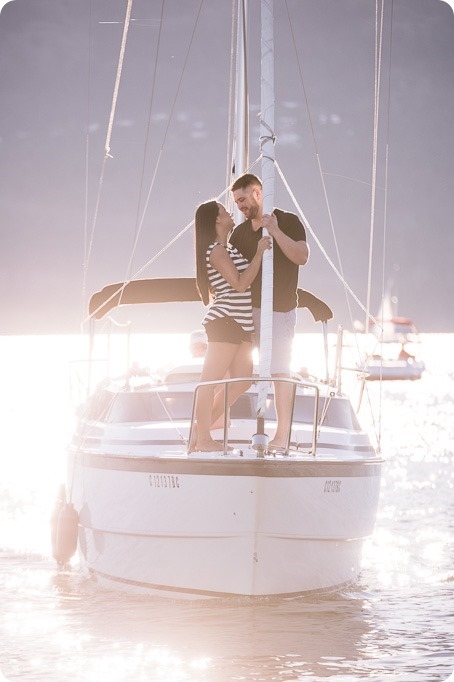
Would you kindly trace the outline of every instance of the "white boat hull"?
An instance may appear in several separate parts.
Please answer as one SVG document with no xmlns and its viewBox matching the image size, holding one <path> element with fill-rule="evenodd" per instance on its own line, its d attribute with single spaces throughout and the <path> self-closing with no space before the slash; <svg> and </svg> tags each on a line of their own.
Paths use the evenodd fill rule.
<svg viewBox="0 0 454 682">
<path fill-rule="evenodd" d="M 76 456 L 74 470 L 74 502 L 79 515 L 79 545 L 82 562 L 94 576 L 113 585 L 154 593 L 193 597 L 288 595 L 333 587 L 356 579 L 359 572 L 363 540 L 373 531 L 378 502 L 381 464 L 377 460 L 341 462 L 309 458 L 246 458 L 229 456 L 223 459 L 144 458 L 85 454 Z"/>
<path fill-rule="evenodd" d="M 370 381 L 379 380 L 420 380 L 425 369 L 424 363 L 420 361 L 390 360 L 383 360 L 383 362 L 378 361 L 374 362 L 369 362 L 365 369 L 368 373 L 366 379 Z"/>
</svg>

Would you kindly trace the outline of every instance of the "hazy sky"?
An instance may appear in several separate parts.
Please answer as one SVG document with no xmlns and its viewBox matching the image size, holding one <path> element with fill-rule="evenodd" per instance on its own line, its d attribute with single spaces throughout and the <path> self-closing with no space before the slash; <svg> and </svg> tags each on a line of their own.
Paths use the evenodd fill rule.
<svg viewBox="0 0 454 682">
<path fill-rule="evenodd" d="M 0 222 L 1 226 L 0 275 L 2 286 L 0 333 L 77 332 L 86 310 L 87 297 L 96 289 L 144 269 L 140 277 L 194 276 L 192 229 L 154 261 L 155 256 L 192 220 L 197 204 L 220 193 L 226 185 L 231 3 L 226 0 L 166 0 L 161 19 L 161 0 L 134 0 L 111 144 L 97 207 L 104 148 L 119 54 L 127 0 L 0 0 Z M 393 281 L 400 314 L 411 316 L 422 331 L 454 331 L 454 279 L 452 275 L 454 166 L 454 12 L 440 0 L 385 0 L 378 128 L 371 312 L 377 311 L 384 282 Z M 374 100 L 375 0 L 275 0 L 276 88 L 276 156 L 288 182 L 324 250 L 362 302 L 366 302 L 370 230 Z M 336 321 L 350 328 L 352 319 L 365 316 L 352 299 L 350 313 L 343 288 L 310 234 L 311 260 L 300 272 L 300 285 L 325 299 L 334 310 Z M 259 41 L 260 0 L 249 0 L 251 161 L 258 157 L 258 114 L 260 107 Z M 276 184 L 276 204 L 287 210 L 296 210 L 280 179 Z M 183 313 L 166 320 L 173 329 L 183 332 Z M 198 326 L 204 310 L 198 307 L 190 313 L 189 327 Z"/>
</svg>

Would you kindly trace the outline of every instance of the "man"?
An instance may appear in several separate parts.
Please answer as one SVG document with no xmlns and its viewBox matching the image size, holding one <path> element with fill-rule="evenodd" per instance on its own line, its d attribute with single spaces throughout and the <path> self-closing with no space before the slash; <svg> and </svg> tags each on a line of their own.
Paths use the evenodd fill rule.
<svg viewBox="0 0 454 682">
<path fill-rule="evenodd" d="M 277 377 L 289 377 L 292 348 L 295 331 L 297 305 L 298 269 L 300 265 L 305 265 L 309 257 L 309 249 L 304 226 L 296 215 L 275 208 L 272 215 L 263 214 L 262 184 L 260 179 L 252 174 L 244 174 L 235 180 L 230 188 L 237 207 L 246 216 L 246 221 L 235 228 L 229 240 L 250 262 L 256 251 L 257 243 L 262 235 L 262 227 L 266 227 L 273 240 L 273 329 L 271 375 Z M 275 402 L 277 422 L 276 432 L 268 447 L 272 450 L 280 450 L 285 448 L 290 427 L 290 409 L 293 389 L 292 385 L 277 381 L 275 385 Z M 261 292 L 262 280 L 260 271 L 251 286 L 254 324 L 258 343 L 260 334 Z"/>
<path fill-rule="evenodd" d="M 208 341 L 207 336 L 205 330 L 201 329 L 197 329 L 192 332 L 190 336 L 189 347 L 192 357 L 197 358 L 201 358 L 205 356 L 207 349 Z"/>
</svg>

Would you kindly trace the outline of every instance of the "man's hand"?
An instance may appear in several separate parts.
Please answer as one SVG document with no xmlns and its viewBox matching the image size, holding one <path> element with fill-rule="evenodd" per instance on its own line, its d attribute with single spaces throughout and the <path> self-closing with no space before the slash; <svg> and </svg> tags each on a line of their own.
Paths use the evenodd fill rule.
<svg viewBox="0 0 454 682">
<path fill-rule="evenodd" d="M 280 233 L 280 228 L 279 228 L 277 219 L 275 215 L 264 214 L 262 217 L 262 226 L 266 228 L 271 236 L 274 238 L 279 231 Z"/>
</svg>

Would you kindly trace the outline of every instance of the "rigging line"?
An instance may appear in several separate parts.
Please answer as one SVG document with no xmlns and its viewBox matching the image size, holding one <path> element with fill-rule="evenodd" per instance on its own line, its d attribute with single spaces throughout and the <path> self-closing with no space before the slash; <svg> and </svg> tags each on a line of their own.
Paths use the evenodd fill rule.
<svg viewBox="0 0 454 682">
<path fill-rule="evenodd" d="M 384 300 L 385 280 L 385 271 L 386 249 L 387 243 L 386 239 L 387 235 L 388 198 L 388 184 L 389 162 L 389 142 L 390 120 L 391 83 L 392 57 L 393 20 L 393 0 L 391 0 L 390 36 L 388 61 L 389 65 L 387 103 L 386 132 L 385 170 L 385 186 L 384 209 L 383 232 L 383 248 L 382 271 L 382 301 Z M 379 396 L 380 406 L 380 415 L 383 396 L 383 387 L 381 383 Z M 378 441 L 380 447 L 381 441 L 381 421 L 379 422 Z M 381 324 L 383 330 L 383 318 Z"/>
<path fill-rule="evenodd" d="M 86 259 L 85 268 L 88 268 L 89 261 L 93 244 L 95 228 L 96 227 L 102 189 L 107 158 L 112 158 L 110 154 L 110 144 L 112 131 L 121 76 L 127 37 L 130 22 L 133 0 L 128 0 L 121 44 L 118 64 L 113 96 L 105 145 L 103 161 L 98 186 L 98 190 L 92 226 L 90 238 Z"/>
<path fill-rule="evenodd" d="M 166 405 L 160 392 L 156 392 L 156 396 L 163 409 L 176 432 L 179 436 L 182 442 L 185 446 L 189 446 L 189 438 L 185 438 L 181 430 L 178 426 L 178 420 L 172 416 Z"/>
<path fill-rule="evenodd" d="M 318 246 L 329 265 L 344 286 L 345 288 L 360 307 L 370 318 L 372 322 L 380 327 L 377 321 L 367 310 L 353 291 L 328 255 L 326 251 L 315 233 L 301 208 L 298 203 L 277 161 L 275 161 L 276 170 L 277 170 L 282 180 L 287 191 L 310 234 Z"/>
<path fill-rule="evenodd" d="M 310 128 L 312 140 L 314 146 L 320 178 L 322 186 L 325 203 L 327 209 L 329 222 L 333 238 L 336 253 L 339 266 L 341 282 L 346 284 L 343 272 L 342 261 L 339 248 L 329 199 L 326 187 L 325 179 L 322 167 L 311 114 L 302 70 L 293 29 L 293 23 L 291 19 L 287 0 L 285 0 L 286 7 L 290 30 L 301 82 Z M 349 313 L 350 320 L 353 327 L 353 317 L 350 305 L 350 301 L 346 290 L 345 293 L 346 301 Z"/>
<path fill-rule="evenodd" d="M 133 259 L 137 245 L 140 203 L 142 195 L 144 182 L 146 158 L 151 126 L 151 118 L 154 99 L 155 87 L 157 71 L 157 67 L 161 41 L 163 20 L 164 8 L 165 0 L 162 0 L 161 5 L 161 12 L 159 22 L 159 27 L 155 61 L 152 81 L 150 102 L 148 116 L 146 135 L 143 147 L 142 164 L 136 214 L 135 221 L 135 226 L 134 241 L 127 270 L 127 276 L 129 277 L 131 273 Z"/>
<path fill-rule="evenodd" d="M 120 50 L 119 61 L 117 69 L 117 74 L 115 83 L 112 103 L 105 146 L 105 156 L 110 158 L 110 145 L 116 108 L 118 97 L 120 83 L 126 45 L 128 31 L 129 29 L 133 0 L 128 0 L 126 15 L 122 39 Z"/>
<path fill-rule="evenodd" d="M 200 3 L 196 18 L 191 37 L 177 88 L 167 123 L 157 161 L 145 203 L 132 251 L 131 260 L 131 264 L 143 226 L 147 210 L 151 196 L 164 148 L 170 126 L 178 97 L 185 71 L 195 34 L 204 0 L 200 0 Z"/>
<path fill-rule="evenodd" d="M 383 30 L 384 0 L 382 0 L 381 7 L 380 27 L 379 24 L 379 4 L 380 0 L 376 0 L 375 39 L 375 77 L 374 100 L 374 117 L 372 163 L 372 182 L 371 201 L 370 224 L 369 258 L 368 269 L 367 296 L 366 300 L 367 308 L 370 309 L 372 273 L 372 265 L 375 219 L 376 187 L 377 165 L 378 129 L 378 121 L 380 98 L 381 65 L 382 55 Z M 365 330 L 366 335 L 369 331 L 369 317 L 366 315 Z"/>
<path fill-rule="evenodd" d="M 235 142 L 235 155 L 232 159 L 232 179 L 245 172 L 245 168 L 249 163 L 249 94 L 248 71 L 248 40 L 247 36 L 248 0 L 240 0 L 238 8 L 238 23 L 241 23 L 241 32 L 237 24 L 237 60 L 236 67 L 237 71 L 236 90 L 235 131 L 234 130 Z M 240 137 L 242 148 L 238 153 L 238 137 Z M 243 165 L 238 168 L 237 165 L 240 161 Z M 238 111 L 241 115 L 242 121 L 239 120 Z M 231 198 L 232 208 L 234 204 L 232 196 Z"/>
<path fill-rule="evenodd" d="M 138 278 L 139 275 L 148 267 L 152 264 L 181 237 L 193 226 L 195 221 L 193 220 L 189 223 L 159 251 L 137 271 L 135 272 L 133 276 L 126 281 L 105 301 L 94 311 L 84 319 L 83 323 L 87 322 L 99 312 L 104 305 L 109 302 L 118 295 L 122 296 L 125 288 L 130 282 Z M 227 188 L 215 198 L 216 201 L 223 197 L 228 190 Z"/>
<path fill-rule="evenodd" d="M 225 182 L 226 186 L 230 183 L 232 175 L 233 158 L 231 158 L 232 148 L 232 128 L 234 93 L 234 77 L 236 60 L 235 59 L 235 47 L 236 25 L 236 16 L 238 11 L 236 7 L 238 0 L 232 0 L 231 38 L 230 59 L 229 82 L 228 122 L 227 135 L 226 166 Z M 231 202 L 227 209 L 230 210 Z"/>
<path fill-rule="evenodd" d="M 97 314 L 105 304 L 109 302 L 118 295 L 120 296 L 120 301 L 126 287 L 129 283 L 137 278 L 148 266 L 152 264 L 186 232 L 190 228 L 194 225 L 194 219 L 189 223 L 169 242 L 137 271 L 129 278 L 121 284 L 118 289 L 114 291 L 110 297 L 98 306 L 99 307 L 83 320 L 83 323 L 87 322 Z M 218 197 L 219 199 L 225 192 Z"/>
<path fill-rule="evenodd" d="M 377 188 L 376 177 L 378 138 L 378 120 L 380 93 L 384 15 L 384 4 L 382 0 L 380 30 L 378 28 L 378 0 L 376 6 L 376 23 L 375 28 L 376 42 L 375 55 L 376 59 L 375 66 L 374 120 L 374 156 L 373 169 L 375 173 L 373 177 L 371 211 L 371 234 L 370 243 L 368 293 L 368 309 L 370 306 L 370 298 L 371 282 L 373 237 L 376 193 Z M 389 55 L 388 95 L 386 129 L 385 171 L 384 194 L 383 250 L 382 269 L 382 302 L 384 297 L 385 265 L 388 184 L 389 137 L 391 61 L 392 31 L 392 19 L 393 13 L 391 9 L 391 19 Z M 372 417 L 378 449 L 381 450 L 381 442 L 383 385 L 380 381 L 379 394 L 378 422 L 376 422 L 373 410 L 370 410 Z M 383 334 L 384 322 L 382 305 L 382 313 L 380 321 L 380 339 L 376 343 L 372 355 L 380 344 L 380 354 L 383 355 Z M 371 398 L 368 390 L 365 390 L 370 407 L 371 405 Z M 370 330 L 366 322 L 366 333 Z"/>
<path fill-rule="evenodd" d="M 134 274 L 131 278 L 124 282 L 122 284 L 116 291 L 93 312 L 83 320 L 82 325 L 86 323 L 98 313 L 105 304 L 109 302 L 119 294 L 122 295 L 125 287 L 132 281 L 136 279 L 152 264 L 194 225 L 194 219 L 189 223 L 158 252 L 137 271 Z M 220 200 L 229 190 L 229 185 L 219 194 L 213 199 L 216 201 Z M 259 156 L 244 172 L 250 172 L 260 160 Z"/>
<path fill-rule="evenodd" d="M 139 275 L 151 265 L 180 238 L 194 225 L 194 218 L 174 237 L 158 252 L 137 271 L 132 276 L 129 281 L 136 279 Z M 229 192 L 230 187 L 228 184 L 213 200 L 218 201 Z M 243 172 L 247 173 L 250 172 L 260 160 L 260 156 Z M 126 282 L 124 286 L 128 283 Z"/>
<path fill-rule="evenodd" d="M 336 251 L 340 271 L 339 273 L 311 229 L 309 224 L 304 217 L 313 237 L 321 250 L 327 261 L 342 283 L 344 287 L 346 302 L 348 308 L 350 320 L 353 327 L 353 317 L 349 298 L 346 292 L 349 292 L 360 307 L 365 312 L 367 320 L 372 319 L 374 324 L 378 324 L 370 314 L 370 302 L 367 300 L 366 309 L 344 279 L 342 264 L 329 200 L 326 187 L 325 178 L 322 167 L 313 125 L 302 70 L 301 64 L 296 46 L 295 36 L 293 30 L 293 24 L 291 20 L 288 5 L 286 0 L 286 6 L 293 43 L 300 75 L 301 84 L 303 90 L 310 127 L 312 139 L 314 146 L 325 202 L 327 208 L 329 221 Z M 355 334 L 356 351 L 359 358 L 361 355 L 357 335 Z M 301 215 L 303 215 L 301 209 L 299 208 Z"/>
<path fill-rule="evenodd" d="M 345 174 L 336 173 L 325 171 L 324 172 L 324 177 L 329 176 L 336 177 L 360 184 L 363 184 L 368 186 L 371 187 L 371 182 L 357 178 L 345 175 Z M 383 190 L 386 188 L 379 186 L 378 185 L 377 189 Z"/>
<path fill-rule="evenodd" d="M 86 302 L 87 280 L 87 261 L 88 239 L 88 197 L 89 191 L 88 187 L 89 167 L 89 143 L 90 137 L 89 133 L 90 111 L 90 83 L 91 63 L 92 53 L 91 55 L 92 32 L 92 0 L 90 0 L 89 6 L 88 27 L 87 69 L 87 91 L 86 114 L 85 152 L 85 181 L 84 204 L 84 256 L 82 282 L 82 295 L 81 299 L 82 315 L 84 314 Z"/>
<path fill-rule="evenodd" d="M 391 85 L 392 57 L 393 31 L 393 14 L 394 0 L 391 0 L 390 34 L 388 63 L 389 65 L 387 103 L 386 130 L 386 142 L 385 165 L 385 192 L 384 211 L 383 234 L 384 246 L 383 244 L 382 279 L 382 300 L 384 299 L 385 281 L 385 267 L 386 245 L 387 226 L 388 206 L 388 183 L 389 161 L 389 142 L 390 120 Z"/>
</svg>

